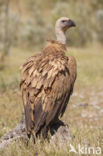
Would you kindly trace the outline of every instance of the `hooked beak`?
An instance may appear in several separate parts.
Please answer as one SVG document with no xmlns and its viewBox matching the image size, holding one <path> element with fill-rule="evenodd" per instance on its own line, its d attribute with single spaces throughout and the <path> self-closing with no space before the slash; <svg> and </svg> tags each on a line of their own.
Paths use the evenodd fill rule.
<svg viewBox="0 0 103 156">
<path fill-rule="evenodd" d="M 76 26 L 75 22 L 70 19 L 68 21 L 68 26 L 71 27 L 75 27 Z"/>
</svg>

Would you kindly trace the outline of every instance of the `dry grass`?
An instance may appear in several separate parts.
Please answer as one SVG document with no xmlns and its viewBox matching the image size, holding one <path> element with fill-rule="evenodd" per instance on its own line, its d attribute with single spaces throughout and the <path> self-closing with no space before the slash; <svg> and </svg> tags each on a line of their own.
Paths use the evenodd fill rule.
<svg viewBox="0 0 103 156">
<path fill-rule="evenodd" d="M 103 49 L 99 47 L 94 48 L 82 49 L 78 49 L 72 48 L 68 49 L 67 55 L 73 55 L 77 58 L 78 71 L 78 75 L 74 90 L 74 92 L 72 96 L 65 114 L 64 113 L 63 119 L 70 127 L 71 130 L 74 137 L 71 143 L 77 149 L 78 144 L 85 145 L 88 147 L 91 146 L 97 147 L 101 147 L 103 153 L 103 120 L 102 122 L 103 116 L 103 99 L 102 101 L 103 95 Z M 7 58 L 4 69 L 0 71 L 0 137 L 7 132 L 17 124 L 21 117 L 22 108 L 23 108 L 22 104 L 21 95 L 19 87 L 20 73 L 19 67 L 23 63 L 25 59 L 34 54 L 34 51 L 28 52 L 25 50 L 17 49 L 13 49 L 10 56 Z M 57 145 L 51 146 L 46 140 L 45 143 L 42 139 L 42 141 L 38 141 L 34 146 L 31 141 L 28 147 L 21 141 L 15 144 L 0 152 L 0 156 L 30 156 L 39 155 L 44 156 L 42 155 L 52 156 L 56 155 L 61 156 L 74 156 L 74 153 L 69 153 L 69 148 L 70 150 L 69 143 L 62 148 Z M 101 156 L 103 155 L 102 152 Z"/>
</svg>

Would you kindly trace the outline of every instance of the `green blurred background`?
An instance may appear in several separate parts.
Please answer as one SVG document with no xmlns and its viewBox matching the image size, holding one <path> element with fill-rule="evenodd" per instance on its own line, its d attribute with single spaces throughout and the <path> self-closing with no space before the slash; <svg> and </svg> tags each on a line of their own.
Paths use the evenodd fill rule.
<svg viewBox="0 0 103 156">
<path fill-rule="evenodd" d="M 67 36 L 68 46 L 74 46 L 78 47 L 83 46 L 81 47 L 86 46 L 98 43 L 98 44 L 102 44 L 103 42 L 103 0 L 0 0 L 0 50 L 1 52 L 5 45 L 10 47 L 13 46 L 20 46 L 28 48 L 33 47 L 35 48 L 42 47 L 46 40 L 49 39 L 55 39 L 54 26 L 57 19 L 62 16 L 66 16 L 72 19 L 76 22 L 77 26 L 76 29 L 72 29 L 68 32 Z M 4 30 L 7 29 L 9 30 Z"/>
</svg>

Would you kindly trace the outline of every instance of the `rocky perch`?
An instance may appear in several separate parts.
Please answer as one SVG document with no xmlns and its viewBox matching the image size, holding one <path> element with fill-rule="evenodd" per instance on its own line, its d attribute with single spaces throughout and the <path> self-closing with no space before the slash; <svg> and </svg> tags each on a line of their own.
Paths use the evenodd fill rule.
<svg viewBox="0 0 103 156">
<path fill-rule="evenodd" d="M 22 120 L 21 118 L 20 124 L 19 122 L 18 125 L 2 137 L 0 139 L 0 150 L 4 148 L 18 140 L 23 139 L 21 140 L 27 141 L 28 137 L 27 139 L 26 131 L 25 122 L 25 116 L 23 112 L 22 116 Z M 58 124 L 54 125 L 50 128 L 51 139 L 50 137 L 50 144 L 56 143 L 55 144 L 58 142 L 59 146 L 61 146 L 68 143 L 68 141 L 70 141 L 72 137 L 69 127 L 63 122 L 62 121 Z"/>
</svg>

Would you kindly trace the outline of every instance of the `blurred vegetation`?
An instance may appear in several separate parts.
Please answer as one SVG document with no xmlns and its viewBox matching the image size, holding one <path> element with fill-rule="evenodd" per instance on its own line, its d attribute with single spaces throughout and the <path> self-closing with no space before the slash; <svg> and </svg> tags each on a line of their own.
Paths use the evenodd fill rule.
<svg viewBox="0 0 103 156">
<path fill-rule="evenodd" d="M 76 29 L 71 29 L 71 31 L 68 31 L 67 37 L 68 45 L 71 46 L 84 46 L 90 44 L 90 45 L 96 43 L 102 44 L 103 42 L 103 1 L 101 0 L 76 0 L 78 1 L 72 0 L 45 0 L 45 2 L 41 0 L 35 1 L 37 0 L 9 0 L 8 25 L 8 34 L 9 32 L 8 40 L 9 44 L 13 46 L 31 47 L 35 48 L 39 47 L 41 48 L 47 39 L 55 39 L 54 27 L 56 19 L 62 16 L 66 16 L 73 19 L 76 23 L 77 25 Z M 0 52 L 4 46 L 4 40 L 5 10 L 8 0 L 2 1 L 4 0 L 0 0 Z"/>
</svg>

